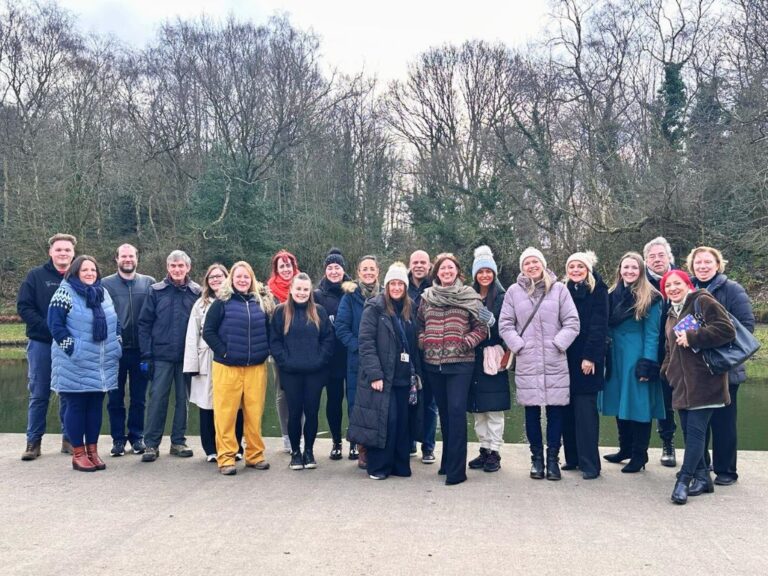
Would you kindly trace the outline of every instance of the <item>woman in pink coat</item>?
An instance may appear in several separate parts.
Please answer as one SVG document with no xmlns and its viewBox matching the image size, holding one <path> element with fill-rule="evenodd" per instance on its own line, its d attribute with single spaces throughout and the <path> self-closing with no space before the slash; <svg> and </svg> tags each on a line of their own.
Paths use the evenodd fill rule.
<svg viewBox="0 0 768 576">
<path fill-rule="evenodd" d="M 580 326 L 577 309 L 566 286 L 558 282 L 555 274 L 546 267 L 546 260 L 539 250 L 529 247 L 521 255 L 519 260 L 521 272 L 516 282 L 507 290 L 499 319 L 499 332 L 510 350 L 516 355 L 515 380 L 517 402 L 525 407 L 525 426 L 532 456 L 531 478 L 544 479 L 543 439 L 540 420 L 542 406 L 546 406 L 547 424 L 547 455 L 546 476 L 547 480 L 560 480 L 559 456 L 564 408 L 569 402 L 569 374 L 566 350 L 578 335 Z"/>
</svg>

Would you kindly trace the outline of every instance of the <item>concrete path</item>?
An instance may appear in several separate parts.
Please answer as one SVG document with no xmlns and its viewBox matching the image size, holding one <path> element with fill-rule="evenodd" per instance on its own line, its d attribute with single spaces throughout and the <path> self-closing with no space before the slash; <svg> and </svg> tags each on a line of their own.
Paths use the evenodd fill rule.
<svg viewBox="0 0 768 576">
<path fill-rule="evenodd" d="M 564 472 L 562 482 L 529 480 L 527 446 L 507 444 L 502 453 L 502 471 L 492 474 L 470 471 L 467 483 L 447 488 L 436 468 L 412 459 L 413 478 L 372 481 L 350 461 L 328 461 L 329 441 L 319 439 L 316 450 L 318 470 L 289 471 L 288 456 L 278 451 L 280 439 L 267 439 L 269 471 L 244 470 L 241 463 L 236 477 L 223 477 L 202 458 L 198 437 L 189 440 L 197 455 L 189 460 L 169 456 L 167 440 L 161 458 L 153 464 L 142 463 L 137 455 L 107 459 L 108 470 L 89 474 L 72 471 L 69 457 L 58 453 L 60 436 L 46 435 L 40 460 L 20 462 L 25 438 L 20 434 L 0 434 L 0 574 L 33 576 L 97 574 L 120 575 L 351 575 L 556 574 L 560 575 L 633 574 L 765 574 L 768 551 L 768 452 L 742 452 L 739 456 L 740 481 L 736 484 L 692 499 L 683 507 L 669 502 L 675 471 L 658 465 L 659 451 L 652 451 L 647 471 L 632 475 L 621 474 L 619 466 L 605 463 L 601 479 L 584 482 L 578 472 Z M 102 436 L 102 452 L 109 452 L 110 439 Z M 478 446 L 469 446 L 472 457 Z"/>
</svg>

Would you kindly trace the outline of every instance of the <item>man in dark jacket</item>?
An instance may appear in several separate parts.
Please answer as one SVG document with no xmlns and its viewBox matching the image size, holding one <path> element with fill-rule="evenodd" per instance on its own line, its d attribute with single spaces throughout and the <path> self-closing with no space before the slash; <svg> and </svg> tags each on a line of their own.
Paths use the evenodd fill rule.
<svg viewBox="0 0 768 576">
<path fill-rule="evenodd" d="M 27 352 L 29 382 L 28 387 L 29 393 L 27 439 L 27 446 L 21 457 L 22 461 L 33 460 L 40 456 L 42 436 L 45 432 L 46 418 L 50 395 L 51 373 L 51 347 L 52 337 L 47 324 L 47 312 L 50 301 L 60 284 L 74 257 L 77 238 L 68 234 L 56 234 L 48 240 L 49 248 L 49 260 L 43 265 L 32 269 L 27 275 L 20 288 L 17 299 L 17 312 L 26 325 L 26 334 L 28 339 Z M 61 452 L 71 453 L 71 447 L 63 427 L 64 402 L 60 400 L 60 414 L 63 436 Z"/>
<path fill-rule="evenodd" d="M 165 279 L 152 285 L 139 316 L 138 329 L 141 358 L 140 368 L 150 380 L 145 436 L 146 449 L 142 457 L 143 462 L 154 462 L 159 455 L 159 447 L 164 429 L 171 387 L 173 384 L 175 395 L 175 405 L 171 436 L 171 454 L 182 457 L 190 457 L 194 452 L 186 445 L 187 405 L 187 386 L 183 372 L 183 361 L 186 331 L 191 309 L 201 292 L 201 287 L 190 279 L 191 261 L 188 255 L 180 250 L 174 250 L 167 258 L 167 275 Z"/>
<path fill-rule="evenodd" d="M 663 237 L 657 237 L 648 242 L 643 249 L 643 254 L 646 266 L 646 277 L 656 289 L 660 290 L 659 282 L 665 273 L 674 268 L 674 257 L 669 242 Z M 661 464 L 670 467 L 676 467 L 676 458 L 674 444 L 674 436 L 676 428 L 674 411 L 672 407 L 672 390 L 665 377 L 661 376 L 664 399 L 666 418 L 658 421 L 657 432 L 662 441 L 662 449 Z M 665 300 L 662 311 L 662 320 L 659 330 L 659 352 L 658 365 L 663 362 L 666 350 L 666 344 L 665 323 L 670 304 Z"/>
<path fill-rule="evenodd" d="M 118 376 L 118 388 L 108 393 L 108 409 L 113 446 L 111 452 L 112 457 L 124 456 L 126 442 L 130 441 L 134 454 L 143 454 L 145 450 L 143 435 L 147 379 L 140 369 L 141 358 L 140 354 L 138 328 L 138 318 L 151 285 L 155 283 L 155 278 L 137 273 L 138 257 L 138 250 L 130 244 L 124 244 L 117 248 L 115 259 L 118 272 L 103 279 L 102 284 L 112 298 L 122 330 L 122 345 L 123 353 L 120 360 Z M 126 436 L 125 386 L 130 375 L 130 399 L 127 424 L 128 432 Z"/>
<path fill-rule="evenodd" d="M 430 256 L 426 251 L 416 250 L 410 256 L 408 278 L 408 296 L 415 302 L 414 315 L 416 315 L 423 292 L 432 285 L 429 275 L 431 267 Z M 422 448 L 422 463 L 431 464 L 435 462 L 434 452 L 438 414 L 438 409 L 430 385 L 426 384 L 426 378 L 423 389 L 423 399 L 425 407 L 423 419 L 424 424 Z M 413 442 L 411 452 L 415 452 L 415 442 Z"/>
</svg>

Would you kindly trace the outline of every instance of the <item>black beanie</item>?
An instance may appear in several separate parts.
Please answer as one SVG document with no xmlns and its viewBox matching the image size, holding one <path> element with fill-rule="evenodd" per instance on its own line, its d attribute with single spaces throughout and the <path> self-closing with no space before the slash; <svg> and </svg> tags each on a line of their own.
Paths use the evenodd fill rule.
<svg viewBox="0 0 768 576">
<path fill-rule="evenodd" d="M 324 266 L 326 267 L 331 264 L 337 264 L 346 270 L 346 265 L 345 260 L 340 250 L 340 249 L 334 247 L 330 249 L 325 259 Z"/>
</svg>

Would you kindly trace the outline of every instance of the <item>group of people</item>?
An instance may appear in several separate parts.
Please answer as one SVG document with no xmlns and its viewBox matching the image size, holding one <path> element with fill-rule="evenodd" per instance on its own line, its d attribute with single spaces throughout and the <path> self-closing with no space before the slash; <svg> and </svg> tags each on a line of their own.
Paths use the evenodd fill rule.
<svg viewBox="0 0 768 576">
<path fill-rule="evenodd" d="M 190 278 L 191 260 L 182 250 L 170 252 L 163 281 L 137 273 L 138 250 L 126 243 L 115 251 L 116 273 L 104 278 L 94 257 L 75 254 L 76 238 L 60 233 L 49 240 L 49 262 L 29 272 L 19 292 L 18 311 L 27 326 L 30 397 L 25 461 L 39 458 L 50 389 L 61 396 L 62 452 L 72 453 L 72 468 L 85 472 L 107 468 L 97 450 L 104 398 L 107 394 L 113 457 L 125 455 L 127 445 L 147 463 L 158 458 L 172 388 L 175 396 L 169 454 L 185 458 L 194 454 L 185 441 L 188 399 L 199 407 L 201 443 L 207 460 L 217 463 L 221 475 L 235 475 L 239 459 L 255 470 L 268 470 L 261 430 L 269 371 L 273 370 L 281 432 L 292 470 L 317 468 L 314 452 L 322 393 L 326 389 L 326 414 L 332 440 L 330 460 L 342 460 L 342 410 L 347 396 L 349 456 L 374 480 L 411 475 L 410 461 L 420 441 L 422 463 L 435 463 L 436 422 L 439 417 L 443 443 L 438 472 L 449 486 L 467 480 L 467 468 L 495 473 L 501 466 L 505 411 L 511 407 L 510 373 L 513 369 L 517 402 L 524 407 L 533 479 L 561 480 L 563 470 L 579 470 L 585 480 L 600 477 L 599 414 L 617 417 L 619 451 L 602 456 L 611 463 L 623 463 L 622 472 L 635 474 L 646 467 L 653 419 L 658 420 L 664 466 L 676 467 L 674 410 L 678 410 L 687 448 L 671 499 L 677 503 L 737 480 L 736 398 L 745 374 L 743 365 L 720 377 L 710 374 L 699 350 L 726 344 L 735 337 L 729 313 L 752 331 L 755 319 L 745 290 L 724 275 L 726 261 L 717 249 L 700 245 L 687 256 L 688 274 L 676 268 L 670 245 L 662 236 L 620 259 L 610 288 L 595 268 L 596 256 L 588 251 L 569 255 L 562 279 L 550 269 L 543 252 L 530 246 L 519 257 L 520 275 L 505 291 L 490 247 L 477 247 L 467 283 L 458 258 L 443 252 L 432 261 L 423 249 L 412 253 L 407 267 L 398 261 L 388 267 L 382 283 L 379 260 L 370 254 L 359 259 L 352 279 L 341 251 L 331 248 L 324 261 L 324 276 L 315 287 L 292 253 L 282 249 L 272 258 L 270 279 L 261 284 L 246 261 L 208 266 L 200 286 Z M 467 412 L 472 412 L 480 453 L 467 463 Z M 702 319 L 701 325 L 682 330 L 678 323 L 689 315 Z"/>
</svg>

